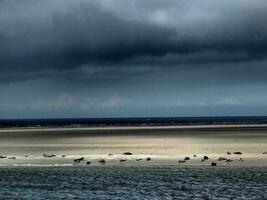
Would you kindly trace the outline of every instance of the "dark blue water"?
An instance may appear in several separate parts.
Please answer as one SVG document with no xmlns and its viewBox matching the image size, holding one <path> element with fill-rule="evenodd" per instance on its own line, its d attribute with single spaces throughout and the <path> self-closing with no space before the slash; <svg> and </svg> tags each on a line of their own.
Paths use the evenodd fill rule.
<svg viewBox="0 0 267 200">
<path fill-rule="evenodd" d="M 208 167 L 192 166 L 188 167 L 166 166 L 135 167 L 117 166 L 113 167 L 105 166 L 89 167 L 26 167 L 0 168 L 0 198 L 3 199 L 251 199 L 267 199 L 267 167 Z"/>
<path fill-rule="evenodd" d="M 163 125 L 204 125 L 227 124 L 267 124 L 267 117 L 163 117 L 165 118 L 159 117 L 152 118 L 83 118 L 51 119 L 19 119 L 3 120 L 5 119 L 0 120 L 0 127 L 12 127 L 19 126 L 17 127 L 28 126 L 73 126 L 77 125 L 86 126 L 121 126 L 146 125 L 150 126 Z"/>
</svg>

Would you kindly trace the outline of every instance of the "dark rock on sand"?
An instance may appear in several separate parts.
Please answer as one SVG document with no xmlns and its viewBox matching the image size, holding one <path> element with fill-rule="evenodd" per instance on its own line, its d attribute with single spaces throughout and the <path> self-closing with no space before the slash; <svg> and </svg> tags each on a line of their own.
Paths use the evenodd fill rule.
<svg viewBox="0 0 267 200">
<path fill-rule="evenodd" d="M 147 160 L 145 161 L 151 161 L 151 158 L 149 157 L 145 159 Z"/>
<path fill-rule="evenodd" d="M 63 153 L 62 158 L 65 158 L 67 156 L 65 155 Z"/>
<path fill-rule="evenodd" d="M 228 150 L 227 155 L 231 155 L 231 151 L 230 153 Z"/>
<path fill-rule="evenodd" d="M 130 152 L 124 152 L 123 155 L 132 155 L 132 153 Z"/>
<path fill-rule="evenodd" d="M 228 159 L 224 162 L 233 162 L 233 160 L 232 159 Z"/>
<path fill-rule="evenodd" d="M 11 160 L 13 160 L 17 158 L 14 156 L 10 157 L 7 158 Z"/>
<path fill-rule="evenodd" d="M 267 154 L 267 152 L 263 152 L 262 154 Z"/>
<path fill-rule="evenodd" d="M 89 161 L 87 161 L 86 164 L 89 165 L 92 163 Z"/>
<path fill-rule="evenodd" d="M 106 154 L 109 156 L 113 156 L 113 154 L 111 153 Z"/>
<path fill-rule="evenodd" d="M 185 163 L 187 161 L 183 160 L 179 160 L 178 163 Z"/>
<path fill-rule="evenodd" d="M 144 159 L 141 158 L 137 158 L 136 161 L 140 161 Z"/>
<path fill-rule="evenodd" d="M 193 157 L 197 157 L 196 153 L 195 155 L 194 153 Z"/>
<path fill-rule="evenodd" d="M 125 162 L 126 160 L 127 159 L 124 158 L 120 159 L 120 162 Z"/>
<path fill-rule="evenodd" d="M 212 162 L 211 165 L 212 166 L 217 166 L 217 163 L 216 162 Z"/>
</svg>

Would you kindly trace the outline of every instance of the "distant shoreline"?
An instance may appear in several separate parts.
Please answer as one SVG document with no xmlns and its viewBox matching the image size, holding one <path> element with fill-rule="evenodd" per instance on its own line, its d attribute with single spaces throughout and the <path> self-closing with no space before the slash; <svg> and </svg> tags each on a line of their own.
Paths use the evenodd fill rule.
<svg viewBox="0 0 267 200">
<path fill-rule="evenodd" d="M 58 126 L 52 127 L 51 126 L 37 127 L 31 126 L 33 127 L 16 127 L 0 128 L 0 133 L 3 132 L 40 132 L 44 131 L 48 132 L 53 131 L 96 131 L 113 130 L 116 131 L 116 130 L 120 131 L 121 130 L 168 130 L 172 129 L 173 130 L 178 129 L 176 130 L 189 129 L 225 129 L 252 128 L 267 128 L 267 124 L 247 124 L 223 125 L 219 124 L 221 125 L 183 125 L 163 126 L 165 125 L 159 126 L 96 126 L 92 127 L 90 126 L 78 127 L 80 126 L 75 127 L 71 126 L 63 127 Z"/>
<path fill-rule="evenodd" d="M 10 128 L 25 128 L 29 129 L 34 128 L 38 129 L 49 128 L 97 128 L 130 127 L 181 127 L 186 126 L 223 125 L 262 125 L 267 124 L 267 116 L 236 116 L 234 117 L 153 117 L 119 118 L 62 118 L 40 119 L 0 119 L 0 129 Z"/>
</svg>

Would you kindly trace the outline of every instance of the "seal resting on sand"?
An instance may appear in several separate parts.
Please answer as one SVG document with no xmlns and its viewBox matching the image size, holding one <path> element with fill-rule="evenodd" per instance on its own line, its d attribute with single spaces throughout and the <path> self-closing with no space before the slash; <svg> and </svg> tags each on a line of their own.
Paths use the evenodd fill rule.
<svg viewBox="0 0 267 200">
<path fill-rule="evenodd" d="M 183 160 L 179 160 L 178 163 L 185 163 L 187 161 Z"/>
<path fill-rule="evenodd" d="M 212 162 L 211 165 L 212 166 L 217 166 L 217 163 L 216 162 Z"/>
<path fill-rule="evenodd" d="M 184 159 L 185 161 L 190 160 L 190 157 L 185 157 Z"/>
<path fill-rule="evenodd" d="M 89 165 L 92 163 L 89 161 L 87 161 L 86 164 Z"/>
<path fill-rule="evenodd" d="M 203 162 L 209 159 L 209 157 L 207 156 L 205 156 L 199 161 Z"/>
<path fill-rule="evenodd" d="M 127 159 L 124 158 L 120 159 L 120 162 L 125 162 L 126 160 Z"/>
<path fill-rule="evenodd" d="M 228 159 L 224 157 L 219 157 L 218 161 L 224 161 Z"/>
<path fill-rule="evenodd" d="M 233 154 L 241 155 L 243 153 L 241 152 L 233 152 Z"/>
<path fill-rule="evenodd" d="M 144 159 L 141 158 L 137 158 L 136 161 L 140 161 Z"/>
<path fill-rule="evenodd" d="M 6 156 L 2 155 L 0 155 L 0 158 L 6 158 Z"/>
<path fill-rule="evenodd" d="M 123 155 L 132 155 L 132 153 L 130 152 L 124 152 Z"/>
<path fill-rule="evenodd" d="M 151 158 L 149 157 L 145 159 L 147 160 L 145 161 L 151 161 Z"/>
<path fill-rule="evenodd" d="M 208 160 L 210 158 L 208 156 L 204 156 L 203 158 L 204 160 Z"/>
<path fill-rule="evenodd" d="M 56 157 L 56 154 L 43 154 L 43 157 Z"/>
<path fill-rule="evenodd" d="M 84 160 L 84 157 L 80 157 L 82 158 L 80 158 L 72 160 L 76 163 L 79 163 Z"/>
<path fill-rule="evenodd" d="M 106 161 L 103 159 L 101 159 L 97 161 L 100 162 L 98 163 L 105 164 Z"/>
</svg>

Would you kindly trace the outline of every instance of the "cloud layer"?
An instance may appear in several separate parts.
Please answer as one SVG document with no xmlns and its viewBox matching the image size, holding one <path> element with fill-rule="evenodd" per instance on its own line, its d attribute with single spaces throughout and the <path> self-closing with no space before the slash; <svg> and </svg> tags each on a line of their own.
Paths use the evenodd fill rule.
<svg viewBox="0 0 267 200">
<path fill-rule="evenodd" d="M 7 76 L 14 80 L 11 74 L 16 73 L 19 80 L 35 78 L 39 76 L 48 76 L 55 71 L 80 70 L 86 66 L 90 68 L 96 68 L 100 66 L 121 66 L 129 68 L 136 68 L 142 66 L 152 66 L 157 65 L 164 66 L 197 65 L 202 64 L 231 62 L 229 63 L 258 61 L 265 60 L 267 53 L 267 27 L 265 19 L 267 18 L 267 4 L 266 0 L 253 1 L 245 0 L 227 1 L 210 0 L 198 1 L 184 0 L 176 1 L 172 0 L 166 1 L 160 0 L 152 1 L 109 1 L 79 0 L 75 1 L 65 0 L 31 1 L 2 0 L 0 4 L 0 50 L 1 76 L 7 80 Z"/>
<path fill-rule="evenodd" d="M 26 0 L 0 0 L 0 87 L 1 95 L 0 104 L 6 108 L 21 104 L 21 108 L 30 101 L 32 105 L 26 107 L 45 108 L 62 110 L 86 107 L 86 99 L 101 99 L 98 107 L 111 109 L 132 105 L 134 111 L 141 104 L 141 110 L 148 105 L 154 106 L 179 105 L 200 105 L 205 107 L 210 105 L 233 106 L 239 106 L 244 104 L 239 99 L 246 99 L 245 104 L 249 105 L 267 102 L 267 98 L 263 91 L 267 88 L 267 0 L 247 0 L 131 0 Z M 17 98 L 22 96 L 22 91 L 28 95 L 28 99 L 16 103 Z M 262 97 L 257 100 L 255 96 Z"/>
</svg>

